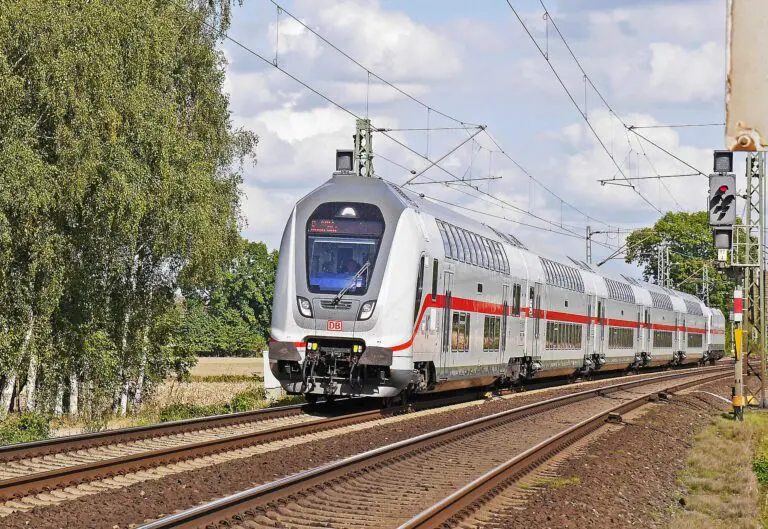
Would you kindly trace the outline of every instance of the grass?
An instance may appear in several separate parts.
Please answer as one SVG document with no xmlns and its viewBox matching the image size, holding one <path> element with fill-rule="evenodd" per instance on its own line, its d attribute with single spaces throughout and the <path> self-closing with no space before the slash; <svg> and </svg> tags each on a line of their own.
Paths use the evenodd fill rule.
<svg viewBox="0 0 768 529">
<path fill-rule="evenodd" d="M 743 423 L 724 417 L 718 417 L 714 422 L 695 437 L 694 444 L 681 477 L 681 483 L 689 492 L 681 501 L 682 509 L 675 511 L 670 529 L 759 529 L 768 519 L 768 511 L 765 507 L 768 494 L 768 414 L 756 412 L 747 414 Z"/>
<path fill-rule="evenodd" d="M 246 358 L 232 357 L 199 357 L 198 362 L 191 370 L 191 377 L 233 376 L 242 376 L 246 377 L 259 376 L 263 376 L 263 358 L 256 358 L 250 357 Z"/>
</svg>

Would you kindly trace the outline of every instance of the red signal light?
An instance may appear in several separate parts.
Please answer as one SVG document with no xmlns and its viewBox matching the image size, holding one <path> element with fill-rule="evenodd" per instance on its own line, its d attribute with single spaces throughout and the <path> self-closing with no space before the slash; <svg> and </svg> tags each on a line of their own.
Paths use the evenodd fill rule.
<svg viewBox="0 0 768 529">
<path fill-rule="evenodd" d="M 729 187 L 725 185 L 721 185 L 718 190 L 720 193 L 724 193 L 728 191 Z"/>
</svg>

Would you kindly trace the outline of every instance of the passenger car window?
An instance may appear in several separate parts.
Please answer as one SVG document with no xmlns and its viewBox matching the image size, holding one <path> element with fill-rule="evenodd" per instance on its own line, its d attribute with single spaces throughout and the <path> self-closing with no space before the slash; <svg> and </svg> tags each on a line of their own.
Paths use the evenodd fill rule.
<svg viewBox="0 0 768 529">
<path fill-rule="evenodd" d="M 462 240 L 465 251 L 465 260 L 470 263 L 474 264 L 475 260 L 474 252 L 473 248 L 468 239 L 468 235 L 466 231 L 460 228 L 457 229 Z"/>
<path fill-rule="evenodd" d="M 455 242 L 456 242 L 457 254 L 456 258 L 460 261 L 465 261 L 464 248 L 459 237 L 457 229 L 453 225 L 448 225 L 449 230 L 453 235 Z"/>
<path fill-rule="evenodd" d="M 443 243 L 445 255 L 447 257 L 451 257 L 452 253 L 450 243 L 446 231 L 444 223 L 441 221 L 437 221 L 438 228 L 440 232 Z"/>
</svg>

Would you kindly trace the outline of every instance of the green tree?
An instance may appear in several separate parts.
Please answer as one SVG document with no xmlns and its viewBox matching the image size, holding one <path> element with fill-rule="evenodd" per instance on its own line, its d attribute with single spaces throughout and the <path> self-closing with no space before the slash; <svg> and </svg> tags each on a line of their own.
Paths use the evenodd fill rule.
<svg viewBox="0 0 768 529">
<path fill-rule="evenodd" d="M 258 353 L 265 347 L 269 334 L 278 251 L 270 252 L 264 243 L 243 241 L 241 253 L 223 268 L 216 284 L 206 289 L 195 288 L 185 292 L 186 313 L 182 324 L 185 348 L 199 355 L 243 356 Z"/>
<path fill-rule="evenodd" d="M 10 0 L 0 10 L 0 330 L 0 414 L 5 413 L 20 388 L 37 388 L 47 407 L 57 412 L 68 394 L 70 412 L 77 412 L 80 392 L 97 384 L 109 388 L 120 412 L 126 412 L 131 396 L 138 406 L 145 390 L 173 370 L 188 365 L 185 355 L 175 359 L 174 335 L 179 318 L 176 295 L 180 283 L 212 283 L 224 263 L 229 263 L 239 248 L 239 190 L 241 165 L 252 157 L 257 141 L 255 134 L 233 128 L 223 87 L 226 62 L 218 44 L 229 23 L 232 0 L 101 0 Z"/>
<path fill-rule="evenodd" d="M 684 212 L 668 213 L 656 222 L 654 226 L 633 231 L 627 238 L 627 250 L 625 261 L 642 267 L 644 279 L 656 281 L 658 277 L 658 265 L 657 258 L 661 245 L 669 245 L 670 267 L 670 275 L 672 286 L 681 291 L 700 296 L 703 290 L 703 268 L 708 268 L 710 304 L 721 309 L 726 316 L 731 309 L 731 305 L 734 283 L 714 266 L 716 253 L 712 243 L 712 236 L 706 211 L 690 213 Z"/>
</svg>

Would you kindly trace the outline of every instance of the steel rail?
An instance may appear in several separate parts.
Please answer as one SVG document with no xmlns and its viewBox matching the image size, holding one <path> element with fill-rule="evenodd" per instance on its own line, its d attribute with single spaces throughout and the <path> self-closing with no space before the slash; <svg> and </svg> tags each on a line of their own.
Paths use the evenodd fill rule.
<svg viewBox="0 0 768 529">
<path fill-rule="evenodd" d="M 242 448 L 315 433 L 354 424 L 363 423 L 413 410 L 422 410 L 475 400 L 476 396 L 465 395 L 447 397 L 421 403 L 345 414 L 294 424 L 285 425 L 269 429 L 164 448 L 150 450 L 129 455 L 76 465 L 68 466 L 43 472 L 27 474 L 0 481 L 0 500 L 6 500 L 31 494 L 37 492 L 114 476 L 157 466 Z M 285 407 L 292 411 L 296 407 Z M 220 420 L 228 417 L 222 416 Z"/>
<path fill-rule="evenodd" d="M 252 411 L 189 419 L 144 426 L 118 429 L 68 436 L 18 444 L 0 446 L 0 462 L 6 462 L 77 450 L 82 450 L 94 447 L 135 441 L 158 437 L 254 422 L 303 414 L 305 410 L 305 403 L 287 406 L 268 408 Z"/>
<path fill-rule="evenodd" d="M 702 368 L 693 373 L 689 370 L 582 391 L 515 408 L 430 432 L 355 455 L 255 487 L 140 526 L 138 529 L 189 529 L 205 527 L 241 514 L 253 506 L 265 504 L 285 496 L 369 467 L 379 461 L 388 460 L 416 451 L 457 436 L 467 436 L 479 430 L 486 429 L 494 424 L 513 421 L 565 405 L 635 387 L 715 371 L 716 375 L 691 382 L 694 386 L 714 379 L 729 376 L 732 371 L 720 368 Z"/>
<path fill-rule="evenodd" d="M 605 425 L 611 415 L 625 413 L 642 406 L 652 400 L 651 395 L 644 395 L 586 419 L 552 436 L 496 467 L 433 505 L 399 526 L 397 529 L 432 529 L 436 527 L 456 525 L 504 489 L 512 485 L 560 452 L 564 449 Z M 702 380 L 695 380 L 673 386 L 657 393 L 674 393 L 687 388 L 730 376 L 730 372 L 711 376 Z"/>
<path fill-rule="evenodd" d="M 5 500 L 41 491 L 53 489 L 72 484 L 81 483 L 156 466 L 243 448 L 344 426 L 377 419 L 386 414 L 381 409 L 321 419 L 314 421 L 288 425 L 261 431 L 202 441 L 185 445 L 159 449 L 77 465 L 70 466 L 43 472 L 19 476 L 0 481 L 0 500 Z"/>
</svg>

